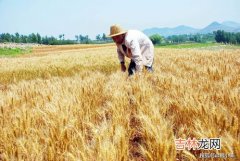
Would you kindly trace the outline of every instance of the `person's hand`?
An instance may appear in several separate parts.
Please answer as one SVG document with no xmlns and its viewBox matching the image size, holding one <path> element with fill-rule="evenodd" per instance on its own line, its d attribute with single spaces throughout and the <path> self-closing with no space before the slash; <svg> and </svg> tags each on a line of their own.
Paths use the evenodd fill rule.
<svg viewBox="0 0 240 161">
<path fill-rule="evenodd" d="M 126 71 L 126 67 L 125 64 L 121 64 L 121 71 L 124 72 Z"/>
</svg>

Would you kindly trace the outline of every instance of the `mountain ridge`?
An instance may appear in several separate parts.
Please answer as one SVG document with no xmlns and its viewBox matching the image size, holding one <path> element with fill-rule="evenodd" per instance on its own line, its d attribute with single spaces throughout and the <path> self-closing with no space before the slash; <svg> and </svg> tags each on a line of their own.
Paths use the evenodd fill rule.
<svg viewBox="0 0 240 161">
<path fill-rule="evenodd" d="M 173 35 L 193 34 L 198 34 L 196 33 L 203 34 L 212 33 L 213 31 L 222 30 L 229 32 L 240 32 L 240 23 L 239 23 L 232 21 L 225 21 L 221 23 L 214 21 L 205 27 L 201 29 L 199 29 L 192 27 L 184 25 L 180 25 L 172 28 L 168 27 L 164 27 L 160 28 L 157 27 L 149 28 L 142 31 L 147 35 L 150 36 L 154 34 L 159 34 L 165 37 Z"/>
</svg>

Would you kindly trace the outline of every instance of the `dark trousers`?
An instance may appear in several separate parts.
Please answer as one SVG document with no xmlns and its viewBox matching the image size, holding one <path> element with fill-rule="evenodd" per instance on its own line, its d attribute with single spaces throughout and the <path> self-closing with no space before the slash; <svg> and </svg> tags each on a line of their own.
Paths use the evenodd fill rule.
<svg viewBox="0 0 240 161">
<path fill-rule="evenodd" d="M 134 74 L 136 70 L 136 65 L 134 61 L 132 59 L 131 61 L 128 68 L 128 72 L 129 76 Z M 151 64 L 151 67 L 145 66 L 145 68 L 148 72 L 152 73 L 150 72 L 153 72 L 153 68 Z"/>
</svg>

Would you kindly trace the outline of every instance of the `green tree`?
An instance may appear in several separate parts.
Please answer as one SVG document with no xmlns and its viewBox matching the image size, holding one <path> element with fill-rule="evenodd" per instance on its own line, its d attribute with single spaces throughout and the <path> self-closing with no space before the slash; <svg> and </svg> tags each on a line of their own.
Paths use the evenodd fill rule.
<svg viewBox="0 0 240 161">
<path fill-rule="evenodd" d="M 42 43 L 47 45 L 48 43 L 49 45 L 48 37 L 46 36 L 42 38 Z"/>
<path fill-rule="evenodd" d="M 29 35 L 28 38 L 30 43 L 37 43 L 38 42 L 38 38 L 37 38 L 36 34 L 33 33 Z"/>
<path fill-rule="evenodd" d="M 79 42 L 79 37 L 80 36 L 76 35 L 75 34 L 76 42 Z"/>
<path fill-rule="evenodd" d="M 4 36 L 5 43 L 6 42 L 11 42 L 11 35 L 8 33 L 7 32 Z"/>
<path fill-rule="evenodd" d="M 150 35 L 150 39 L 154 45 L 158 44 L 162 44 L 161 43 L 163 39 L 159 34 L 155 34 L 151 36 Z"/>
<path fill-rule="evenodd" d="M 99 33 L 96 37 L 96 39 L 97 41 L 101 41 L 101 35 Z"/>
<path fill-rule="evenodd" d="M 20 38 L 20 42 L 24 43 L 28 43 L 28 37 L 24 35 L 21 35 Z"/>
<path fill-rule="evenodd" d="M 18 43 L 20 42 L 20 36 L 18 32 L 16 33 L 15 34 L 15 42 Z"/>
<path fill-rule="evenodd" d="M 237 44 L 236 34 L 232 33 L 229 33 L 229 43 L 232 44 Z"/>
<path fill-rule="evenodd" d="M 216 42 L 221 43 L 226 43 L 224 44 L 228 43 L 235 44 L 239 43 L 239 33 L 234 33 L 226 32 L 222 30 L 217 30 L 219 31 L 214 32 Z"/>
<path fill-rule="evenodd" d="M 11 41 L 9 42 L 15 42 L 15 36 L 13 35 L 11 35 Z"/>
<path fill-rule="evenodd" d="M 59 39 L 62 40 L 62 35 L 59 35 Z"/>
<path fill-rule="evenodd" d="M 88 44 L 92 41 L 91 40 L 88 35 L 84 36 L 83 35 L 79 35 L 79 37 L 80 43 L 84 44 Z"/>
<path fill-rule="evenodd" d="M 236 40 L 239 45 L 240 43 L 240 33 L 236 33 Z"/>
<path fill-rule="evenodd" d="M 102 40 L 105 41 L 107 40 L 106 34 L 104 32 L 102 35 Z"/>
<path fill-rule="evenodd" d="M 37 43 L 40 44 L 42 43 L 42 39 L 39 33 L 38 32 L 36 36 L 37 38 Z"/>
<path fill-rule="evenodd" d="M 202 42 L 201 37 L 198 33 L 197 35 L 194 35 L 194 41 L 197 42 Z"/>
<path fill-rule="evenodd" d="M 224 35 L 225 37 L 225 32 L 222 30 L 218 30 L 214 32 L 216 42 L 221 43 L 221 42 L 225 42 L 225 38 Z"/>
</svg>

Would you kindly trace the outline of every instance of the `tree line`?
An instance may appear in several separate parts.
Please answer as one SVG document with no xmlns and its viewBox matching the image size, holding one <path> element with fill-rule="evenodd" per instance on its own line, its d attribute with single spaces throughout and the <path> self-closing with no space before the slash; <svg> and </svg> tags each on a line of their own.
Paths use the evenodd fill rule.
<svg viewBox="0 0 240 161">
<path fill-rule="evenodd" d="M 197 34 L 191 35 L 193 34 L 187 35 L 188 34 L 182 35 L 174 35 L 166 37 L 163 37 L 157 34 L 150 36 L 150 38 L 154 45 L 159 45 L 172 44 L 176 44 L 189 42 L 204 43 L 209 42 L 213 42 L 229 44 L 240 44 L 240 33 L 236 33 L 226 32 L 222 30 L 217 30 L 212 33 L 206 34 Z"/>
<path fill-rule="evenodd" d="M 186 35 L 188 34 L 180 35 L 175 35 L 164 37 L 161 36 L 157 34 L 150 36 L 150 38 L 155 45 L 158 44 L 174 44 L 190 42 L 203 43 L 210 42 L 214 42 L 215 40 L 214 34 L 212 33 L 208 33 L 210 34 L 194 34 Z"/>
<path fill-rule="evenodd" d="M 107 37 L 105 33 L 97 35 L 95 40 L 91 40 L 88 35 L 75 35 L 75 40 L 65 40 L 65 34 L 60 34 L 58 38 L 51 36 L 50 37 L 46 36 L 42 37 L 38 32 L 37 34 L 33 33 L 28 35 L 20 35 L 19 33 L 11 34 L 7 33 L 4 33 L 0 34 L 0 43 L 8 42 L 21 43 L 34 43 L 50 45 L 54 45 L 75 44 L 79 44 L 77 43 L 86 44 L 106 43 L 110 43 L 113 42 L 112 39 Z M 214 31 L 213 33 L 205 34 L 175 35 L 170 36 L 166 37 L 163 37 L 157 34 L 150 36 L 150 38 L 154 45 L 160 44 L 174 44 L 190 42 L 204 43 L 208 42 L 212 42 L 234 44 L 240 44 L 240 33 L 236 33 L 226 32 L 222 30 L 217 30 L 219 31 Z"/>
<path fill-rule="evenodd" d="M 0 43 L 10 42 L 17 43 L 33 43 L 51 45 L 57 45 L 72 44 L 76 44 L 80 43 L 82 44 L 101 43 L 106 43 L 111 42 L 113 41 L 104 34 L 100 35 L 99 33 L 96 37 L 96 40 L 91 40 L 88 35 L 75 35 L 75 39 L 77 40 L 65 40 L 65 34 L 60 34 L 58 37 L 58 38 L 51 36 L 50 37 L 46 36 L 41 36 L 38 32 L 37 34 L 33 33 L 28 35 L 22 35 L 18 33 L 12 34 L 7 33 L 4 33 L 0 34 Z"/>
<path fill-rule="evenodd" d="M 216 42 L 220 43 L 231 44 L 240 44 L 240 33 L 236 33 L 226 32 L 223 30 L 219 30 L 214 32 Z"/>
</svg>

